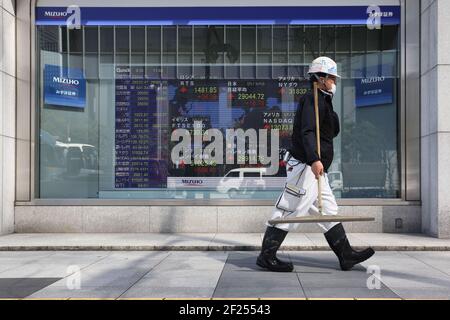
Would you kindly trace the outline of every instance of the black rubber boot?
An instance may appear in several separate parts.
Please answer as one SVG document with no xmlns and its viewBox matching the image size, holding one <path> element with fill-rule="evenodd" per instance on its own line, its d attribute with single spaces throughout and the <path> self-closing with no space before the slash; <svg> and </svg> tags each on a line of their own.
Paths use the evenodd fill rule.
<svg viewBox="0 0 450 320">
<path fill-rule="evenodd" d="M 344 229 L 342 224 L 338 224 L 326 233 L 325 232 L 325 237 L 327 241 L 331 248 L 338 258 L 340 263 L 340 266 L 343 271 L 348 271 L 356 265 L 372 257 L 375 252 L 371 247 L 360 252 L 354 250 L 350 245 L 348 240 Z"/>
<path fill-rule="evenodd" d="M 294 268 L 292 263 L 279 260 L 276 256 L 276 252 L 280 247 L 286 236 L 288 232 L 274 227 L 267 227 L 262 244 L 262 249 L 260 254 L 257 259 L 257 265 L 261 267 L 269 270 L 275 272 L 292 272 Z"/>
</svg>

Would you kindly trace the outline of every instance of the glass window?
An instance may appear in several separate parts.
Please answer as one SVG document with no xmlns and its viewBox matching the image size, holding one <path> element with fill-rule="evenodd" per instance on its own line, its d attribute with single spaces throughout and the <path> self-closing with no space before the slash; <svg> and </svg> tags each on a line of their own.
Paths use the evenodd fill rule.
<svg viewBox="0 0 450 320">
<path fill-rule="evenodd" d="M 234 172 L 232 171 L 228 173 L 224 176 L 227 178 L 239 178 L 240 174 L 239 176 L 239 172 Z"/>
<path fill-rule="evenodd" d="M 114 29 L 111 27 L 101 27 L 100 30 L 100 36 L 101 52 L 104 53 L 113 53 L 114 43 Z"/>
<path fill-rule="evenodd" d="M 259 178 L 261 177 L 261 173 L 257 172 L 244 172 L 244 178 Z"/>
<path fill-rule="evenodd" d="M 99 48 L 98 47 L 98 27 L 86 27 L 85 30 L 85 49 L 86 53 L 97 53 Z"/>
<path fill-rule="evenodd" d="M 311 89 L 305 77 L 309 63 L 320 54 L 336 59 L 342 76 L 333 105 L 340 118 L 341 133 L 335 141 L 335 159 L 329 173 L 332 189 L 339 198 L 398 198 L 400 189 L 398 128 L 399 98 L 399 62 L 398 26 L 383 26 L 381 30 L 371 30 L 361 25 L 245 25 L 83 26 L 79 31 L 57 26 L 38 26 L 39 96 L 39 182 L 41 198 L 226 199 L 230 198 L 275 199 L 284 184 L 285 170 L 282 161 L 284 151 L 289 148 L 294 116 L 301 96 Z"/>
</svg>

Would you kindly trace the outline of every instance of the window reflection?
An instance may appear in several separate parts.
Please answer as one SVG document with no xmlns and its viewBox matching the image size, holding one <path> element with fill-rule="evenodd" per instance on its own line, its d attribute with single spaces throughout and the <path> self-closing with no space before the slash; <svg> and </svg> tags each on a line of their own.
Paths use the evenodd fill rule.
<svg viewBox="0 0 450 320">
<path fill-rule="evenodd" d="M 310 89 L 304 75 L 308 64 L 318 55 L 327 55 L 336 60 L 343 76 L 333 105 L 341 120 L 341 134 L 335 142 L 335 160 L 328 176 L 337 198 L 395 198 L 399 196 L 398 109 L 398 26 L 385 26 L 380 30 L 368 30 L 366 26 L 358 26 L 244 25 L 211 26 L 89 26 L 75 31 L 55 26 L 38 26 L 40 77 L 40 197 L 45 198 L 125 198 L 183 199 L 188 198 L 221 199 L 225 198 L 274 199 L 282 186 L 286 174 L 282 162 L 283 150 L 289 147 L 293 121 L 299 98 Z M 46 84 L 43 73 L 46 65 L 58 66 L 69 70 L 82 70 L 86 84 L 85 107 L 77 109 L 60 104 L 45 104 Z M 178 141 L 170 141 L 174 130 L 185 129 L 194 137 L 195 122 L 200 122 L 202 134 L 214 128 L 222 135 L 223 164 L 212 160 L 213 155 L 203 152 L 214 139 L 191 143 L 191 162 L 173 161 L 171 153 Z M 267 130 L 268 155 L 276 154 L 278 173 L 269 175 L 263 172 L 267 164 L 262 164 L 260 142 L 262 137 L 260 129 Z M 256 130 L 256 141 L 246 140 L 244 153 L 237 149 L 239 140 L 225 141 L 228 129 Z M 274 130 L 279 131 L 279 149 L 271 150 L 270 143 Z M 203 150 L 200 163 L 195 163 L 195 148 Z M 233 163 L 227 163 L 227 148 L 232 148 Z"/>
</svg>

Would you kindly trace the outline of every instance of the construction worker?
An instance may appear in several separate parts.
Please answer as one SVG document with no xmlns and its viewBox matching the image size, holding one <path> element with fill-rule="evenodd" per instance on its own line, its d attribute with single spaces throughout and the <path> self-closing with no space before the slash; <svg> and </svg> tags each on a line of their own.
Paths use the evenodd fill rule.
<svg viewBox="0 0 450 320">
<path fill-rule="evenodd" d="M 313 88 L 314 82 L 318 83 L 318 95 L 320 138 L 320 157 L 317 151 L 316 128 L 316 118 L 314 104 L 314 92 L 309 93 L 301 98 L 295 117 L 290 154 L 286 159 L 287 181 L 286 186 L 276 203 L 272 219 L 289 218 L 320 214 L 317 204 L 318 192 L 318 179 L 321 179 L 322 215 L 338 215 L 338 205 L 330 187 L 327 172 L 333 160 L 333 139 L 340 133 L 339 119 L 333 108 L 332 99 L 336 92 L 336 83 L 339 76 L 337 72 L 337 64 L 331 59 L 327 57 L 319 57 L 311 63 L 308 74 Z M 278 272 L 290 272 L 294 269 L 292 263 L 279 260 L 276 254 L 288 232 L 296 229 L 299 224 L 280 224 L 275 227 L 267 223 L 267 227 L 262 244 L 262 250 L 257 259 L 257 265 L 268 270 Z M 320 223 L 319 225 L 324 231 L 325 237 L 329 245 L 338 258 L 342 270 L 350 270 L 353 266 L 370 258 L 374 253 L 373 249 L 369 248 L 361 252 L 355 251 L 350 245 L 343 227 L 341 223 Z"/>
</svg>

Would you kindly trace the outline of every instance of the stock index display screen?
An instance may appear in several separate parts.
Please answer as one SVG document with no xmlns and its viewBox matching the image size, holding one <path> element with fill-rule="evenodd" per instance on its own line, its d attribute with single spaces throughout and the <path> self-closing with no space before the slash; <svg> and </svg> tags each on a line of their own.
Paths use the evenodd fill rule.
<svg viewBox="0 0 450 320">
<path fill-rule="evenodd" d="M 195 117 L 205 118 L 209 125 L 203 129 L 213 128 L 223 130 L 233 128 L 252 129 L 279 129 L 281 137 L 292 132 L 293 120 L 300 98 L 309 91 L 309 81 L 292 78 L 280 78 L 275 80 L 232 80 L 186 80 L 168 81 L 168 97 L 170 109 L 170 116 L 172 120 L 178 117 L 188 119 Z M 189 125 L 177 125 L 172 122 L 172 129 L 183 128 L 189 129 Z"/>
<path fill-rule="evenodd" d="M 191 164 L 171 161 L 171 151 L 178 142 L 170 139 L 171 134 L 178 129 L 185 129 L 193 135 L 195 129 L 200 129 L 204 132 L 209 129 L 217 129 L 225 135 L 226 129 L 255 129 L 259 136 L 259 129 L 267 129 L 270 137 L 272 130 L 278 130 L 280 138 L 279 149 L 273 152 L 280 153 L 278 160 L 282 159 L 282 151 L 289 147 L 294 118 L 300 97 L 309 91 L 309 83 L 302 79 L 288 77 L 284 78 L 261 80 L 248 79 L 202 80 L 192 79 L 162 80 L 146 79 L 141 68 L 116 68 L 116 158 L 115 169 L 116 189 L 135 189 L 161 188 L 184 185 L 187 177 L 201 177 L 222 178 L 231 170 L 238 168 L 257 168 L 262 166 L 259 159 L 257 164 L 249 164 L 247 160 L 259 153 L 258 144 L 247 144 L 244 154 L 236 152 L 235 159 L 245 159 L 247 164 L 227 164 L 226 158 L 221 164 L 204 159 L 194 164 L 194 158 Z M 203 140 L 201 148 L 205 148 L 211 142 Z M 223 144 L 224 148 L 231 146 L 224 138 Z M 200 128 L 194 128 L 194 122 L 202 124 Z M 276 176 L 284 176 L 282 167 Z M 214 187 L 215 182 L 203 186 Z M 195 143 L 192 138 L 192 150 Z"/>
</svg>

